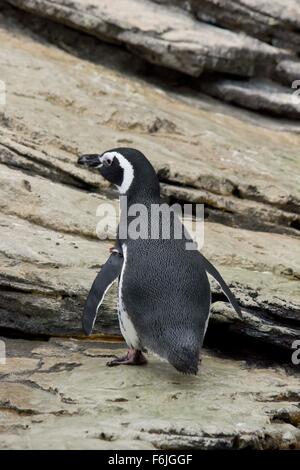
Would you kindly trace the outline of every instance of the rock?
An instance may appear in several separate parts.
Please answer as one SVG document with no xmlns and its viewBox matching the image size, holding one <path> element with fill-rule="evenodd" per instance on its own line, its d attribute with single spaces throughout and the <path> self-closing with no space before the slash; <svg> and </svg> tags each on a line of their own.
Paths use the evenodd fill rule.
<svg viewBox="0 0 300 470">
<path fill-rule="evenodd" d="M 109 42 L 126 49 L 142 59 L 142 63 L 130 66 L 137 69 L 145 67 L 146 62 L 163 67 L 159 73 L 167 68 L 196 78 L 204 73 L 213 72 L 218 74 L 208 80 L 218 89 L 221 74 L 234 75 L 245 78 L 262 77 L 281 82 L 290 87 L 291 83 L 286 80 L 295 74 L 298 66 L 294 51 L 289 49 L 300 50 L 300 36 L 297 30 L 300 12 L 295 0 L 289 0 L 289 5 L 283 8 L 279 0 L 275 4 L 268 2 L 266 6 L 258 4 L 256 0 L 242 3 L 233 1 L 209 0 L 202 2 L 200 9 L 198 2 L 179 0 L 175 1 L 167 0 L 152 1 L 124 0 L 121 8 L 115 9 L 114 5 L 106 0 L 94 0 L 87 3 L 82 0 L 77 0 L 71 4 L 66 0 L 53 3 L 48 0 L 6 0 L 6 5 L 1 7 L 7 13 L 8 3 L 30 13 L 27 21 L 36 24 L 36 15 L 53 21 L 51 28 L 55 28 L 55 22 L 84 32 L 103 41 Z M 265 97 L 262 107 L 265 112 L 295 119 L 299 114 L 297 103 L 291 102 L 290 90 L 283 89 Z M 95 45 L 91 57 L 92 61 L 98 61 L 99 53 Z M 61 40 L 57 34 L 56 38 L 64 48 L 70 49 L 63 36 Z M 245 108 L 258 109 L 250 104 L 245 99 Z M 41 34 L 50 34 L 47 24 Z M 218 93 L 218 97 L 226 100 L 227 94 Z M 88 42 L 85 35 L 82 40 L 84 48 Z M 148 128 L 155 130 L 157 126 L 155 123 Z M 253 39 L 251 35 L 258 36 L 261 40 Z M 270 46 L 268 41 L 279 47 Z M 243 106 L 243 98 L 238 103 Z M 76 43 L 75 50 L 81 47 Z M 8 9 L 10 17 L 12 9 Z M 128 55 L 128 61 L 133 62 Z M 280 48 L 281 44 L 285 49 Z"/>
<path fill-rule="evenodd" d="M 158 3 L 163 4 L 176 5 L 193 13 L 200 20 L 227 28 L 234 31 L 242 31 L 266 42 L 299 52 L 300 50 L 300 9 L 298 0 L 267 0 L 263 2 L 256 0 L 244 0 L 240 1 L 234 0 L 206 0 L 199 2 L 196 0 L 153 0 Z"/>
<path fill-rule="evenodd" d="M 296 92 L 299 87 L 300 83 L 300 61 L 294 60 L 284 60 L 279 62 L 276 68 L 276 75 L 278 80 L 292 88 L 292 91 Z"/>
<path fill-rule="evenodd" d="M 17 142 L 20 138 L 5 129 L 6 125 L 5 116 L 3 116 L 4 128 L 0 129 L 1 141 L 0 147 L 1 151 L 0 158 L 0 163 L 4 163 L 13 168 L 19 168 L 25 171 L 34 173 L 45 177 L 68 185 L 86 189 L 88 188 L 92 190 L 101 186 L 101 182 L 90 173 L 90 174 L 78 170 L 74 163 L 64 161 L 63 157 L 61 161 L 55 155 L 51 155 L 50 148 L 47 155 L 43 150 L 39 151 L 35 149 L 33 143 L 26 141 L 25 135 L 20 139 L 22 143 Z M 61 155 L 62 157 L 65 149 L 61 149 Z M 12 136 L 16 139 L 12 141 Z"/>
<path fill-rule="evenodd" d="M 295 213 L 288 213 L 284 211 L 272 208 L 267 204 L 241 198 L 233 197 L 229 195 L 215 194 L 204 190 L 192 189 L 188 187 L 179 186 L 172 184 L 162 184 L 162 194 L 172 203 L 179 201 L 182 203 L 205 204 L 207 216 L 214 221 L 218 221 L 235 226 L 237 218 L 239 226 L 252 230 L 254 227 L 258 230 L 268 230 L 287 233 L 294 235 L 298 234 L 299 215 Z M 253 216 L 254 212 L 258 218 L 253 222 Z"/>
<path fill-rule="evenodd" d="M 3 235 L 1 242 L 1 271 L 0 276 L 1 296 L 1 326 L 11 331 L 19 331 L 32 334 L 59 335 L 76 333 L 82 335 L 81 320 L 84 302 L 88 291 L 98 271 L 107 258 L 109 253 L 107 244 L 65 234 L 52 230 L 46 229 L 15 217 L 1 215 L 0 219 L 1 231 Z M 100 332 L 119 333 L 119 329 L 117 323 L 112 324 L 111 317 L 116 315 L 116 302 L 113 288 L 104 304 L 104 315 L 101 320 Z M 9 236 L 14 231 L 14 238 Z M 110 320 L 107 326 L 107 315 Z"/>
<path fill-rule="evenodd" d="M 168 364 L 150 355 L 148 365 L 142 368 L 121 367 L 116 369 L 108 369 L 104 366 L 108 359 L 123 352 L 119 345 L 94 342 L 54 340 L 40 345 L 23 348 L 23 359 L 38 361 L 30 370 L 21 370 L 16 375 L 14 367 L 17 359 L 12 352 L 22 346 L 5 338 L 8 356 L 6 365 L 0 366 L 1 382 L 0 400 L 1 436 L 1 449 L 22 449 L 158 449 L 181 450 L 204 449 L 288 449 L 300 447 L 299 414 L 298 404 L 300 395 L 298 374 L 290 374 L 287 363 L 280 365 L 265 361 L 257 368 L 246 356 L 239 360 L 208 350 L 204 350 L 200 372 L 197 377 L 187 377 L 178 373 Z M 159 395 L 152 394 L 154 381 L 160 391 Z M 88 352 L 92 349 L 96 352 L 94 357 Z"/>
<path fill-rule="evenodd" d="M 196 77 L 201 75 L 204 70 L 215 71 L 245 76 L 253 76 L 260 70 L 263 63 L 263 69 L 273 68 L 278 59 L 284 53 L 279 50 L 252 38 L 229 31 L 195 20 L 191 15 L 175 8 L 155 5 L 150 0 L 123 0 L 116 9 L 114 4 L 108 0 L 91 0 L 87 3 L 83 0 L 75 0 L 71 3 L 67 0 L 59 0 L 54 3 L 47 0 L 8 0 L 8 3 L 30 12 L 67 25 L 85 32 L 103 40 L 123 45 L 131 51 L 153 64 L 164 66 Z"/>
<path fill-rule="evenodd" d="M 100 213 L 97 217 L 98 208 L 107 204 L 108 200 L 104 195 L 77 190 L 69 185 L 54 182 L 52 179 L 28 175 L 0 163 L 0 211 L 8 215 L 14 215 L 46 228 L 52 229 L 62 233 L 67 233 L 94 238 L 102 238 L 115 239 L 117 223 L 113 213 L 106 215 L 107 228 L 105 232 L 100 225 Z M 114 204 L 116 216 L 118 213 L 118 205 Z"/>
<path fill-rule="evenodd" d="M 243 81 L 223 79 L 201 82 L 201 89 L 207 93 L 224 100 L 251 109 L 281 116 L 283 115 L 292 118 L 300 118 L 300 97 L 291 89 L 288 93 L 286 88 L 268 81 L 255 79 L 247 81 Z"/>
</svg>

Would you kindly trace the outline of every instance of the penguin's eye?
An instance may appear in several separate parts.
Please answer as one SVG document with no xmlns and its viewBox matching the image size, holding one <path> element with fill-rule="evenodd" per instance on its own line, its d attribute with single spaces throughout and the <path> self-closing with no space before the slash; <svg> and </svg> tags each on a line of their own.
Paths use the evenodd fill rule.
<svg viewBox="0 0 300 470">
<path fill-rule="evenodd" d="M 112 159 L 110 158 L 106 158 L 104 162 L 105 165 L 110 166 L 112 165 Z"/>
</svg>

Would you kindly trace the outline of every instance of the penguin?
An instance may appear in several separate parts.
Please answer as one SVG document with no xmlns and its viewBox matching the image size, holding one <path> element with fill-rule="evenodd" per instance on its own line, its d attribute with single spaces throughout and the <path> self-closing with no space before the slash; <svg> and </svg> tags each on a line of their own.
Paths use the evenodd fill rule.
<svg viewBox="0 0 300 470">
<path fill-rule="evenodd" d="M 192 239 L 175 214 L 170 209 L 170 237 L 163 237 L 163 223 L 159 215 L 153 216 L 151 209 L 154 205 L 161 207 L 163 203 L 161 198 L 159 181 L 155 171 L 149 160 L 138 150 L 131 148 L 115 148 L 100 154 L 83 154 L 78 160 L 79 164 L 96 168 L 105 179 L 116 186 L 122 199 L 126 198 L 127 206 L 126 211 L 121 208 L 121 214 L 116 246 L 107 262 L 97 276 L 87 300 L 83 317 L 83 323 L 85 334 L 90 334 L 99 308 L 106 292 L 115 280 L 119 279 L 118 298 L 118 314 L 120 329 L 129 349 L 126 354 L 107 363 L 111 367 L 121 365 L 143 365 L 148 362 L 143 352 L 149 351 L 154 353 L 171 364 L 176 370 L 185 374 L 197 374 L 201 349 L 209 321 L 211 301 L 211 291 L 207 273 L 215 278 L 238 315 L 242 318 L 241 309 L 235 297 L 217 269 L 197 250 L 186 250 L 186 242 Z M 137 204 L 142 204 L 146 208 L 150 218 L 150 224 L 158 229 L 158 236 L 135 237 L 123 230 L 124 226 L 129 227 L 134 218 L 130 210 Z M 182 237 L 174 237 L 174 223 L 182 226 Z"/>
</svg>

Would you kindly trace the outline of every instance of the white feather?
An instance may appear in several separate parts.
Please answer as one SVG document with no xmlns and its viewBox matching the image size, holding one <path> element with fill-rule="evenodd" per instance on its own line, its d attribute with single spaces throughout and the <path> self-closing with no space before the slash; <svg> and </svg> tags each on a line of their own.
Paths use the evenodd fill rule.
<svg viewBox="0 0 300 470">
<path fill-rule="evenodd" d="M 96 314 L 93 321 L 92 330 L 94 327 L 94 325 L 97 317 L 98 311 L 100 307 L 107 292 L 114 283 L 116 280 L 116 279 L 114 280 L 108 285 L 103 294 L 97 306 L 96 310 Z"/>
<path fill-rule="evenodd" d="M 131 164 L 121 153 L 117 152 L 107 152 L 101 157 L 107 157 L 113 159 L 114 157 L 118 159 L 120 165 L 123 169 L 124 172 L 123 179 L 121 186 L 117 186 L 120 194 L 124 194 L 127 192 L 131 185 L 134 177 L 134 170 L 132 165 Z"/>
<path fill-rule="evenodd" d="M 122 293 L 123 276 L 126 268 L 127 256 L 127 248 L 125 244 L 123 244 L 123 256 L 124 260 L 122 269 L 120 277 L 119 288 L 119 294 L 118 311 L 120 328 L 123 336 L 127 344 L 131 348 L 140 349 L 140 342 L 137 333 L 133 324 L 129 317 L 128 313 L 124 304 Z"/>
<path fill-rule="evenodd" d="M 208 316 L 206 320 L 204 329 L 204 333 L 203 340 L 206 334 L 207 328 L 208 326 L 211 313 L 211 297 L 210 300 L 209 311 Z"/>
</svg>

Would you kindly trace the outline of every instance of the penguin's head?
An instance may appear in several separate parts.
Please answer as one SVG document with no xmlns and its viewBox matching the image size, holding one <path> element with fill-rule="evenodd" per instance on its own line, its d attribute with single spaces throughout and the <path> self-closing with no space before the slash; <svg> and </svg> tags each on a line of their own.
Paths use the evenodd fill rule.
<svg viewBox="0 0 300 470">
<path fill-rule="evenodd" d="M 107 151 L 101 154 L 87 154 L 78 158 L 78 163 L 85 166 L 97 168 L 101 175 L 110 182 L 117 186 L 120 194 L 125 195 L 131 195 L 135 193 L 145 193 L 159 195 L 159 180 L 153 167 L 146 157 L 138 150 L 130 148 L 116 148 Z"/>
</svg>

